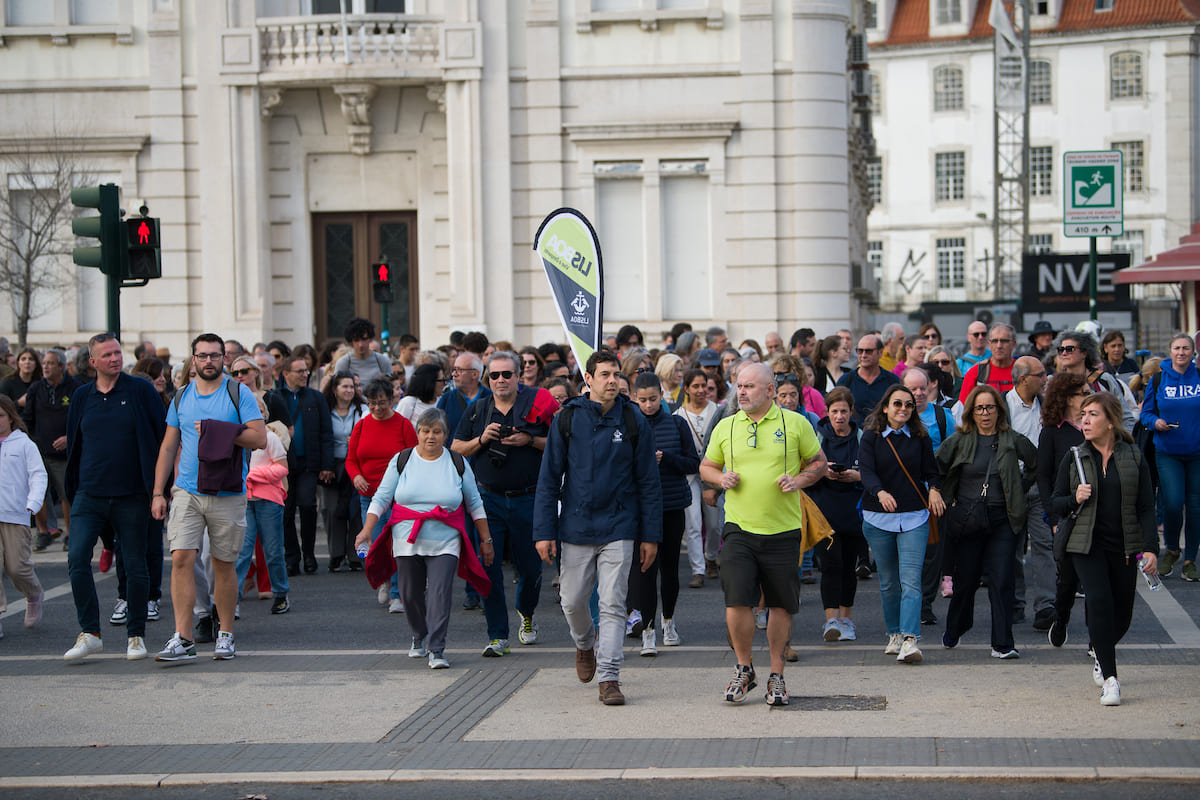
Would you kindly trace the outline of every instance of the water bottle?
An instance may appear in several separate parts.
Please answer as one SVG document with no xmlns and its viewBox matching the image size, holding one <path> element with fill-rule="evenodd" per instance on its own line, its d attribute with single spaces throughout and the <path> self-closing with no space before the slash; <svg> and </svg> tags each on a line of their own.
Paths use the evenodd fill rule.
<svg viewBox="0 0 1200 800">
<path fill-rule="evenodd" d="M 356 546 L 355 551 L 360 560 L 365 560 L 369 550 L 369 545 L 365 542 Z"/>
<path fill-rule="evenodd" d="M 1162 589 L 1163 585 L 1161 578 L 1156 572 L 1154 575 L 1149 574 L 1144 571 L 1145 567 L 1145 560 L 1144 556 L 1140 556 L 1138 560 L 1138 565 L 1142 575 L 1145 580 L 1147 585 L 1151 591 L 1158 591 Z"/>
</svg>

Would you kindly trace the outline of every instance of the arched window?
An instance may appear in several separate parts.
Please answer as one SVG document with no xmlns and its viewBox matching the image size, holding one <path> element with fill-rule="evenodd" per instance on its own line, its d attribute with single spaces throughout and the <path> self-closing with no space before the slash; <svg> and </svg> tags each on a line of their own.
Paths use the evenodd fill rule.
<svg viewBox="0 0 1200 800">
<path fill-rule="evenodd" d="M 1111 99 L 1134 98 L 1143 97 L 1142 55 L 1136 52 L 1125 51 L 1114 54 L 1111 58 L 1111 64 L 1110 95 Z"/>
<path fill-rule="evenodd" d="M 964 105 L 963 72 L 961 68 L 954 66 L 939 66 L 934 71 L 934 111 L 942 111 L 961 110 Z"/>
</svg>

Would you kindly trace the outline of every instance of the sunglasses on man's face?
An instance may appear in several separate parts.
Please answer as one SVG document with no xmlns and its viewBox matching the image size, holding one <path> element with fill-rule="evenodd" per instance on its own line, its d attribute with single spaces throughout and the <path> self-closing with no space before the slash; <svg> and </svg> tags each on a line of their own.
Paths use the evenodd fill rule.
<svg viewBox="0 0 1200 800">
<path fill-rule="evenodd" d="M 508 380 L 514 376 L 514 372 L 511 370 L 504 370 L 500 371 L 492 371 L 488 373 L 490 380 L 497 380 L 501 379 Z"/>
</svg>

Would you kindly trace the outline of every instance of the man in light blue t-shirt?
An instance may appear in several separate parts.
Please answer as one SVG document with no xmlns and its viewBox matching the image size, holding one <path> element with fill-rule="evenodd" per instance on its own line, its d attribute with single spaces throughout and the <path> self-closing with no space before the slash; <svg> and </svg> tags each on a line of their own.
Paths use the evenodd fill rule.
<svg viewBox="0 0 1200 800">
<path fill-rule="evenodd" d="M 192 356 L 197 378 L 181 390 L 167 411 L 167 431 L 159 451 L 150 513 L 157 519 L 167 518 L 167 500 L 163 491 L 181 444 L 182 448 L 176 473 L 167 527 L 168 542 L 172 556 L 171 590 L 176 626 L 175 633 L 155 659 L 164 662 L 188 662 L 196 659 L 195 643 L 185 636 L 192 631 L 192 615 L 196 592 L 193 570 L 206 528 L 209 535 L 214 580 L 213 593 L 220 623 L 213 659 L 226 660 L 236 656 L 232 630 L 237 599 L 237 583 L 234 565 L 245 536 L 246 518 L 245 476 L 249 465 L 242 450 L 262 449 L 266 444 L 266 428 L 252 390 L 223 374 L 224 343 L 218 335 L 206 332 L 192 342 Z M 240 480 L 236 478 L 237 466 L 230 465 L 234 477 L 224 476 L 217 490 L 207 486 L 200 490 L 201 421 L 216 421 L 245 426 L 227 444 L 233 458 L 240 461 Z M 222 431 L 205 431 L 205 437 L 220 438 Z M 204 439 L 206 455 L 214 448 L 214 442 Z"/>
</svg>

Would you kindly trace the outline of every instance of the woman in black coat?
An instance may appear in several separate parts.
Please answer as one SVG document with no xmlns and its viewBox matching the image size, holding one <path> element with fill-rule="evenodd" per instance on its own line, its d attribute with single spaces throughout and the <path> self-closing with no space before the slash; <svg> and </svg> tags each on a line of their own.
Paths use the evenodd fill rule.
<svg viewBox="0 0 1200 800">
<path fill-rule="evenodd" d="M 661 573 L 663 646 L 675 646 L 680 642 L 673 618 L 679 591 L 679 559 L 685 523 L 685 511 L 692 501 L 692 492 L 687 480 L 688 475 L 698 472 L 700 460 L 692 435 L 685 420 L 668 412 L 662 404 L 661 380 L 652 372 L 638 375 L 634 384 L 634 396 L 641 411 L 646 416 L 654 435 L 654 445 L 659 468 L 663 502 L 663 537 L 656 560 L 644 571 L 636 559 L 631 565 L 627 605 L 639 613 L 641 621 L 635 624 L 634 632 L 642 635 L 641 656 L 655 656 L 657 652 L 655 620 L 657 609 L 657 581 Z"/>
</svg>

